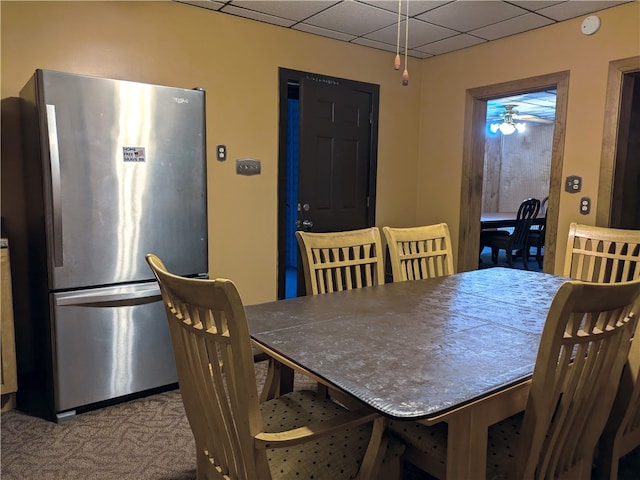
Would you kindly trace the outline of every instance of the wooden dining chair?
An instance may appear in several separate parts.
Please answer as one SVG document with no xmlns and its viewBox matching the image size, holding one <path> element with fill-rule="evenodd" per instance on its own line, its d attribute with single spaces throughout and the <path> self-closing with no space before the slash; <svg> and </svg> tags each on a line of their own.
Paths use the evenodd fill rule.
<svg viewBox="0 0 640 480">
<path fill-rule="evenodd" d="M 538 214 L 540 207 L 540 200 L 533 198 L 528 198 L 521 202 L 518 210 L 514 230 L 510 233 L 505 230 L 496 230 L 482 231 L 480 241 L 480 249 L 487 247 L 491 248 L 491 256 L 493 264 L 497 264 L 498 256 L 500 250 L 505 250 L 509 267 L 513 267 L 513 251 L 522 251 L 522 256 L 524 268 L 528 270 L 528 256 L 527 251 L 529 247 L 528 237 L 532 222 Z"/>
<path fill-rule="evenodd" d="M 582 280 L 603 283 L 611 283 L 628 281 L 640 278 L 640 231 L 609 228 L 570 223 L 564 270 L 564 275 Z M 633 342 L 620 384 L 610 418 L 606 425 L 598 449 L 595 476 L 600 479 L 617 478 L 619 459 L 640 446 L 640 342 Z"/>
<path fill-rule="evenodd" d="M 597 284 L 573 280 L 565 283 L 558 290 L 551 304 L 543 330 L 524 413 L 509 418 L 490 427 L 488 433 L 487 479 L 590 479 L 595 447 L 607 421 L 640 311 L 640 281 L 615 284 Z M 439 479 L 446 473 L 447 428 L 444 422 L 431 428 L 414 422 L 391 421 L 389 429 L 407 444 L 406 459 Z"/>
<path fill-rule="evenodd" d="M 573 278 L 593 282 L 608 283 L 633 280 L 640 278 L 640 230 L 633 230 L 617 229 L 579 224 L 574 222 L 570 224 L 563 275 Z"/>
<path fill-rule="evenodd" d="M 338 478 L 399 478 L 400 465 L 399 458 L 404 446 L 384 433 L 385 419 L 368 410 L 351 411 L 311 391 L 295 391 L 259 404 L 248 325 L 243 304 L 234 282 L 226 279 L 207 280 L 181 277 L 171 274 L 157 256 L 149 254 L 146 258 L 159 284 L 168 320 L 181 394 L 185 410 L 196 444 L 196 477 L 200 479 L 255 480 L 259 479 Z"/>
<path fill-rule="evenodd" d="M 383 284 L 384 280 L 383 257 L 380 233 L 377 227 L 339 232 L 320 233 L 297 231 L 296 235 L 301 253 L 307 295 L 313 295 Z"/>
<path fill-rule="evenodd" d="M 450 235 L 447 223 L 438 223 L 440 224 L 405 228 L 383 227 L 383 233 L 386 239 L 393 278 L 393 282 L 439 277 L 455 273 Z"/>
<path fill-rule="evenodd" d="M 543 251 L 545 243 L 546 225 L 547 209 L 549 197 L 547 195 L 541 202 L 539 214 L 543 219 L 542 224 L 531 227 L 528 236 L 528 246 L 527 253 L 530 254 L 530 249 L 535 248 L 535 257 L 539 267 L 541 270 L 543 267 Z"/>
<path fill-rule="evenodd" d="M 601 480 L 614 479 L 618 478 L 619 463 L 621 458 L 640 447 L 640 341 L 633 339 L 629 353 L 627 363 L 624 368 L 612 410 L 598 445 L 594 478 Z"/>
</svg>

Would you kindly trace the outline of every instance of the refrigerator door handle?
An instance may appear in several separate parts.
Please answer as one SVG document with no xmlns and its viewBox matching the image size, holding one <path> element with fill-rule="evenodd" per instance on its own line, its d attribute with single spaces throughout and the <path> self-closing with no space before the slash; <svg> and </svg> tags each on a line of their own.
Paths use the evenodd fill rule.
<svg viewBox="0 0 640 480">
<path fill-rule="evenodd" d="M 71 292 L 57 295 L 54 303 L 58 306 L 73 306 L 96 307 L 102 308 L 107 307 L 132 306 L 156 302 L 161 300 L 161 292 L 156 282 L 143 285 L 143 286 L 119 288 L 120 287 L 108 288 L 103 288 L 94 290 Z"/>
<path fill-rule="evenodd" d="M 55 105 L 46 104 L 46 109 L 48 132 L 48 136 L 50 155 L 52 215 L 53 223 L 52 227 L 53 231 L 53 259 L 55 267 L 63 267 L 62 238 L 62 220 L 60 162 Z"/>
</svg>

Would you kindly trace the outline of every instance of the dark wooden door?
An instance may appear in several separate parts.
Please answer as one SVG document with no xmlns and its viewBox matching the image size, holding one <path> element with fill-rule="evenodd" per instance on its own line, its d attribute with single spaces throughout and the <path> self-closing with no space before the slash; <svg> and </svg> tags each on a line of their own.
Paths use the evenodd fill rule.
<svg viewBox="0 0 640 480">
<path fill-rule="evenodd" d="M 364 228 L 375 224 L 378 110 L 380 86 L 372 84 L 280 68 L 279 77 L 280 104 L 278 250 L 278 299 L 295 295 L 295 282 L 299 293 L 304 291 L 302 276 L 298 275 L 296 258 L 298 254 L 294 230 L 299 229 L 317 232 L 340 231 Z M 298 129 L 292 134 L 292 121 Z"/>
<path fill-rule="evenodd" d="M 640 229 L 640 71 L 623 74 L 618 130 L 614 178 L 612 190 L 612 200 L 610 226 L 615 228 L 632 229 Z"/>
<path fill-rule="evenodd" d="M 298 189 L 300 229 L 319 232 L 336 231 L 364 228 L 370 225 L 369 203 L 371 132 L 371 95 L 337 82 L 327 82 L 320 78 L 311 76 L 302 79 L 300 86 L 300 147 Z"/>
</svg>

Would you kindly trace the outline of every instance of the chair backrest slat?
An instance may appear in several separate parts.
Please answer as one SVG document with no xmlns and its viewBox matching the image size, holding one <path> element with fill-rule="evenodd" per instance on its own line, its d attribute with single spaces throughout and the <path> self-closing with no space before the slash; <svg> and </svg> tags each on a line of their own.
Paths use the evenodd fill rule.
<svg viewBox="0 0 640 480">
<path fill-rule="evenodd" d="M 380 233 L 377 227 L 341 232 L 333 232 L 321 233 L 296 231 L 302 259 L 307 295 L 327 293 L 365 287 L 384 283 L 383 256 L 382 258 Z"/>
<path fill-rule="evenodd" d="M 382 227 L 389 252 L 389 257 L 394 282 L 439 277 L 455 273 L 450 234 L 446 223 L 432 225 L 404 228 Z"/>
</svg>

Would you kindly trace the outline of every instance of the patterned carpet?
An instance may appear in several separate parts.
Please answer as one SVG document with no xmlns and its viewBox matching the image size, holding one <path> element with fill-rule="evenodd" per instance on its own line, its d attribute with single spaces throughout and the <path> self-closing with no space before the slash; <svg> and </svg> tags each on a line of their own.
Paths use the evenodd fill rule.
<svg viewBox="0 0 640 480">
<path fill-rule="evenodd" d="M 185 416 L 179 392 L 174 390 L 81 414 L 67 423 L 59 424 L 13 411 L 1 414 L 1 479 L 6 480 L 160 480 L 195 480 L 194 440 Z"/>
<path fill-rule="evenodd" d="M 194 442 L 184 411 L 179 391 L 173 390 L 80 414 L 67 423 L 58 424 L 14 410 L 1 415 L 1 463 L 0 477 L 4 480 L 195 480 L 195 461 Z M 640 455 L 637 451 L 622 463 L 619 479 L 640 479 Z M 428 480 L 432 478 L 407 464 L 402 480 Z M 296 374 L 295 389 L 314 388 L 316 383 Z M 259 384 L 265 372 L 259 363 L 257 369 Z"/>
</svg>

